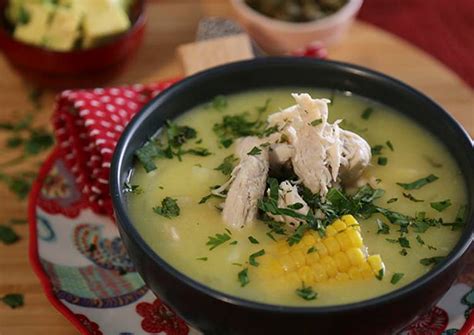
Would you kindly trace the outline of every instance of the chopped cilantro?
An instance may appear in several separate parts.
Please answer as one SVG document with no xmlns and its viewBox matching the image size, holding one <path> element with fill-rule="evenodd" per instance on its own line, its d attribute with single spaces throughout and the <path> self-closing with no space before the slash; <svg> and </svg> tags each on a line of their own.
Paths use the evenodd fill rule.
<svg viewBox="0 0 474 335">
<path fill-rule="evenodd" d="M 247 285 L 250 281 L 248 275 L 248 268 L 246 268 L 244 269 L 238 273 L 238 279 L 240 283 L 241 287 L 243 287 Z"/>
<path fill-rule="evenodd" d="M 208 242 L 205 244 L 211 248 L 208 250 L 212 250 L 229 240 L 232 238 L 226 233 L 220 234 L 218 233 L 214 235 L 216 236 L 208 236 Z"/>
<path fill-rule="evenodd" d="M 17 234 L 11 227 L 4 225 L 0 225 L 0 241 L 7 245 L 13 244 L 13 243 L 17 242 L 20 238 Z"/>
<path fill-rule="evenodd" d="M 386 144 L 388 148 L 392 151 L 394 151 L 394 149 L 393 145 L 389 139 L 387 142 L 386 140 Z"/>
<path fill-rule="evenodd" d="M 452 204 L 450 200 L 451 199 L 447 199 L 442 201 L 436 202 L 431 202 L 430 205 L 431 207 L 439 212 L 441 212 L 452 205 Z"/>
<path fill-rule="evenodd" d="M 398 240 L 399 243 L 402 248 L 410 248 L 410 244 L 409 240 L 405 237 L 399 237 Z"/>
<path fill-rule="evenodd" d="M 291 246 L 300 242 L 304 234 L 308 228 L 309 227 L 305 224 L 301 224 L 295 231 L 292 235 L 290 235 L 287 239 L 288 244 Z"/>
<path fill-rule="evenodd" d="M 196 260 L 205 261 L 209 260 L 208 259 L 208 257 L 199 257 L 201 258 L 196 258 Z"/>
<path fill-rule="evenodd" d="M 143 191 L 139 185 L 132 185 L 127 182 L 125 182 L 124 185 L 124 189 L 123 189 L 125 193 L 132 193 L 138 195 L 143 193 Z"/>
<path fill-rule="evenodd" d="M 373 156 L 380 155 L 381 155 L 383 147 L 383 145 L 376 145 L 372 147 L 371 148 L 371 153 Z"/>
<path fill-rule="evenodd" d="M 445 259 L 445 256 L 435 256 L 433 257 L 420 259 L 420 264 L 421 264 L 425 266 L 433 266 L 438 264 L 443 260 Z"/>
<path fill-rule="evenodd" d="M 212 154 L 207 148 L 197 147 L 196 148 L 192 148 L 184 151 L 180 153 L 187 153 L 192 154 L 198 156 L 204 157 L 208 156 Z"/>
<path fill-rule="evenodd" d="M 178 147 L 187 142 L 187 140 L 196 138 L 197 134 L 196 130 L 190 127 L 186 126 L 180 126 L 173 122 L 167 119 L 166 124 L 166 133 L 168 140 L 169 144 L 174 147 Z"/>
<path fill-rule="evenodd" d="M 211 194 L 209 194 L 201 198 L 198 204 L 203 204 L 207 202 L 207 200 L 208 200 L 215 195 Z"/>
<path fill-rule="evenodd" d="M 315 120 L 314 120 L 309 124 L 312 126 L 317 126 L 321 124 L 322 123 L 322 119 L 320 118 Z"/>
<path fill-rule="evenodd" d="M 11 294 L 6 294 L 6 295 L 0 298 L 1 301 L 8 306 L 13 309 L 20 307 L 24 305 L 24 298 L 23 294 L 15 293 L 9 293 Z"/>
<path fill-rule="evenodd" d="M 248 239 L 252 244 L 259 244 L 259 241 L 252 236 L 249 236 Z"/>
<path fill-rule="evenodd" d="M 396 184 L 400 186 L 406 190 L 411 190 L 418 189 L 422 187 L 439 179 L 438 177 L 432 174 L 431 174 L 426 177 L 422 178 L 410 183 L 398 183 Z"/>
<path fill-rule="evenodd" d="M 228 148 L 229 147 L 233 144 L 233 140 L 231 139 L 222 139 L 220 142 L 224 148 Z"/>
<path fill-rule="evenodd" d="M 234 168 L 234 162 L 235 164 L 238 160 L 234 155 L 230 155 L 230 156 L 225 157 L 222 163 L 216 168 L 214 170 L 220 171 L 223 174 L 227 176 L 228 175 L 230 175 Z"/>
<path fill-rule="evenodd" d="M 235 262 L 234 262 L 230 264 L 233 264 L 231 265 L 239 266 L 243 266 L 243 264 Z"/>
<path fill-rule="evenodd" d="M 218 95 L 213 99 L 211 104 L 213 108 L 220 112 L 222 112 L 228 105 L 228 103 L 226 97 L 222 95 Z"/>
<path fill-rule="evenodd" d="M 228 244 L 230 245 L 234 245 L 238 244 L 238 241 L 236 240 L 233 241 Z"/>
<path fill-rule="evenodd" d="M 459 209 L 456 216 L 454 224 L 452 226 L 452 230 L 455 230 L 462 229 L 465 223 L 465 219 L 467 214 L 467 207 L 466 205 L 462 205 Z"/>
<path fill-rule="evenodd" d="M 249 264 L 255 266 L 259 266 L 259 264 L 256 260 L 257 257 L 261 257 L 261 256 L 265 255 L 265 250 L 263 249 L 260 250 L 254 253 L 249 256 Z"/>
<path fill-rule="evenodd" d="M 381 156 L 379 156 L 377 161 L 378 165 L 384 166 L 387 165 L 388 159 L 387 157 Z"/>
<path fill-rule="evenodd" d="M 398 198 L 390 198 L 387 202 L 388 204 L 391 203 L 398 201 Z"/>
<path fill-rule="evenodd" d="M 311 286 L 305 286 L 304 281 L 301 288 L 296 289 L 296 293 L 297 295 L 305 300 L 309 301 L 314 300 L 317 298 L 317 293 L 313 290 Z"/>
<path fill-rule="evenodd" d="M 372 107 L 369 107 L 367 108 L 362 112 L 361 117 L 362 119 L 367 120 L 368 120 L 374 111 Z"/>
<path fill-rule="evenodd" d="M 407 250 L 403 248 L 399 253 L 401 254 L 399 255 L 406 256 L 408 254 Z"/>
<path fill-rule="evenodd" d="M 305 206 L 301 203 L 293 203 L 295 204 L 291 204 L 287 206 L 288 208 L 296 210 L 303 208 Z"/>
<path fill-rule="evenodd" d="M 317 251 L 317 249 L 313 246 L 311 247 L 307 250 L 307 254 L 309 254 Z"/>
<path fill-rule="evenodd" d="M 390 283 L 394 285 L 397 284 L 404 276 L 404 274 L 402 273 L 394 273 L 392 276 Z"/>
<path fill-rule="evenodd" d="M 376 219 L 376 222 L 378 227 L 377 234 L 384 234 L 386 235 L 390 233 L 390 227 L 385 223 L 379 219 Z"/>
<path fill-rule="evenodd" d="M 248 152 L 247 155 L 251 155 L 256 156 L 254 155 L 259 155 L 262 151 L 261 149 L 257 147 L 253 147 L 251 150 L 251 151 Z"/>
<path fill-rule="evenodd" d="M 154 162 L 154 158 L 162 157 L 166 154 L 158 146 L 156 142 L 150 141 L 140 148 L 135 151 L 135 155 L 138 159 L 147 173 L 152 171 L 157 168 Z"/>
<path fill-rule="evenodd" d="M 385 272 L 384 268 L 381 268 L 376 275 L 376 277 L 380 282 L 383 279 Z"/>
<path fill-rule="evenodd" d="M 156 206 L 153 209 L 154 212 L 160 215 L 170 219 L 170 218 L 179 216 L 180 212 L 180 209 L 177 203 L 177 199 L 174 199 L 170 197 L 166 197 L 162 200 L 161 207 Z"/>
<path fill-rule="evenodd" d="M 411 201 L 416 202 L 424 202 L 424 200 L 418 199 L 417 199 L 412 195 L 409 193 L 402 192 L 403 196 Z"/>
</svg>

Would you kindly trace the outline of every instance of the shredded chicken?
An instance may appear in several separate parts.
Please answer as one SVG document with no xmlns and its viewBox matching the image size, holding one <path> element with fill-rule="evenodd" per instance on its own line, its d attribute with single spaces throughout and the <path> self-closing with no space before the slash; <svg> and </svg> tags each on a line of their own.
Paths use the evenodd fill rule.
<svg viewBox="0 0 474 335">
<path fill-rule="evenodd" d="M 286 208 L 291 205 L 299 203 L 303 206 L 295 211 L 301 214 L 306 215 L 310 209 L 308 205 L 298 193 L 297 187 L 293 185 L 288 181 L 284 181 L 279 185 L 279 189 L 278 208 Z M 281 215 L 275 215 L 269 214 L 275 221 L 288 223 L 291 227 L 297 227 L 301 220 L 293 217 Z"/>
<path fill-rule="evenodd" d="M 235 167 L 231 174 L 230 187 L 227 194 L 223 210 L 223 218 L 227 225 L 238 230 L 256 219 L 258 202 L 264 195 L 269 167 L 268 148 L 260 148 L 261 139 L 254 137 L 246 137 L 237 143 L 237 153 L 240 159 L 240 163 Z M 259 147 L 261 151 L 258 155 L 251 155 L 247 154 L 255 147 Z"/>
</svg>

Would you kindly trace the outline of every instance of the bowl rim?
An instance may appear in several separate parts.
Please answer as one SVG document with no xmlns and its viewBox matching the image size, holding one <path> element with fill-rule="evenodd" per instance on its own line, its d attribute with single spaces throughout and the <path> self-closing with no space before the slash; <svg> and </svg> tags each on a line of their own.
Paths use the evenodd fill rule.
<svg viewBox="0 0 474 335">
<path fill-rule="evenodd" d="M 231 3 L 235 10 L 239 12 L 246 17 L 265 26 L 270 29 L 277 29 L 304 33 L 305 32 L 328 29 L 331 27 L 349 19 L 359 11 L 363 3 L 363 0 L 350 0 L 342 7 L 337 11 L 325 17 L 306 22 L 289 22 L 273 18 L 265 15 L 255 10 L 246 4 L 244 0 L 230 0 Z"/>
<path fill-rule="evenodd" d="M 31 44 L 15 39 L 12 35 L 8 33 L 3 25 L 0 25 L 0 46 L 2 38 L 3 39 L 12 45 L 23 49 L 24 52 L 40 52 L 45 55 L 48 55 L 53 57 L 66 55 L 74 57 L 80 57 L 88 53 L 93 53 L 100 52 L 119 44 L 123 41 L 126 40 L 135 35 L 138 30 L 142 29 L 146 22 L 145 0 L 134 0 L 137 2 L 136 6 L 138 6 L 138 14 L 135 20 L 131 21 L 131 27 L 125 32 L 100 45 L 94 47 L 82 49 L 75 49 L 68 51 L 62 51 L 49 49 Z M 4 52 L 8 52 L 6 49 Z"/>
<path fill-rule="evenodd" d="M 440 111 L 446 116 L 459 134 L 471 145 L 472 149 L 468 154 L 474 162 L 474 143 L 464 128 L 445 110 L 441 106 L 424 94 L 399 80 L 376 71 L 357 65 L 336 61 L 290 57 L 267 57 L 236 62 L 223 65 L 200 72 L 179 81 L 162 92 L 141 109 L 128 124 L 118 142 L 112 158 L 109 181 L 111 197 L 117 223 L 128 238 L 134 241 L 138 246 L 159 268 L 184 284 L 211 298 L 240 307 L 278 314 L 301 314 L 310 315 L 330 313 L 343 313 L 363 308 L 378 307 L 388 304 L 403 297 L 407 297 L 415 290 L 423 286 L 427 285 L 462 257 L 474 241 L 474 213 L 472 199 L 468 199 L 468 211 L 463 232 L 455 246 L 437 266 L 408 284 L 392 291 L 369 299 L 346 304 L 319 306 L 295 306 L 264 303 L 243 298 L 212 288 L 196 280 L 174 267 L 151 248 L 135 227 L 127 212 L 125 199 L 126 195 L 120 182 L 121 172 L 126 149 L 134 133 L 147 116 L 156 111 L 154 106 L 165 100 L 176 91 L 200 81 L 212 73 L 224 73 L 256 66 L 279 65 L 295 62 L 311 64 L 316 63 L 357 74 L 370 76 L 374 80 L 378 79 L 396 85 L 401 88 L 408 91 Z M 473 196 L 468 188 L 468 198 Z"/>
</svg>

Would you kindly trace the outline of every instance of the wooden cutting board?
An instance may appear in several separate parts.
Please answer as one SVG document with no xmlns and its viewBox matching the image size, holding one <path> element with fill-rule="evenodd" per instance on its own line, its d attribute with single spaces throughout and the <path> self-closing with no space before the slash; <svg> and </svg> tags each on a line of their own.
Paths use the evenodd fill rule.
<svg viewBox="0 0 474 335">
<path fill-rule="evenodd" d="M 404 81 L 429 95 L 442 105 L 474 136 L 474 92 L 452 72 L 436 60 L 400 39 L 377 28 L 357 21 L 343 42 L 329 51 L 330 58 L 362 65 L 381 71 Z M 183 71 L 175 53 L 176 46 L 194 41 L 197 22 L 206 15 L 231 16 L 230 6 L 223 0 L 162 0 L 148 2 L 149 21 L 144 43 L 137 56 L 121 76 L 113 81 L 110 85 L 144 82 L 149 82 L 182 75 Z M 0 296 L 9 292 L 21 292 L 25 294 L 25 307 L 14 310 L 0 304 L 0 335 L 35 334 L 65 335 L 78 333 L 67 320 L 54 309 L 45 297 L 38 280 L 31 269 L 28 260 L 27 226 L 15 226 L 16 230 L 22 236 L 22 241 L 10 246 L 0 245 Z M 32 108 L 28 97 L 31 88 L 9 67 L 4 58 L 0 55 L 0 122 L 16 120 Z M 13 217 L 26 219 L 26 202 L 19 202 L 1 183 L 0 188 L 0 224 Z M 53 98 L 56 92 L 47 91 L 43 98 L 43 108 L 37 112 L 37 122 L 48 126 L 53 104 Z M 1 150 L 0 164 L 18 155 L 14 150 Z M 38 167 L 43 156 L 35 160 L 26 162 L 23 167 L 31 169 Z M 8 171 L 13 173 L 23 166 L 16 166 Z M 5 135 L 0 133 L 0 144 L 6 139 Z"/>
</svg>

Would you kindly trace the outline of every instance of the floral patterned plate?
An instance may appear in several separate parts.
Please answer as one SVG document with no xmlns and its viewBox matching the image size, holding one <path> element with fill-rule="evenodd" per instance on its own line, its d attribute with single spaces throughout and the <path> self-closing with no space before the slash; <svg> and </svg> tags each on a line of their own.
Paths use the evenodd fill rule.
<svg viewBox="0 0 474 335">
<path fill-rule="evenodd" d="M 117 228 L 110 218 L 98 214 L 88 207 L 83 195 L 76 185 L 73 175 L 66 167 L 62 158 L 56 148 L 41 168 L 40 173 L 31 193 L 29 207 L 30 241 L 30 256 L 32 265 L 40 279 L 48 299 L 83 334 L 117 334 L 121 335 L 144 334 L 164 334 L 173 335 L 200 334 L 191 328 L 148 289 L 134 268 L 121 241 Z M 465 272 L 436 306 L 429 313 L 422 315 L 413 323 L 404 329 L 400 334 L 409 335 L 466 334 L 473 328 L 472 321 L 465 322 L 474 306 L 474 274 L 472 270 L 474 263 L 474 253 L 470 252 L 470 262 Z"/>
</svg>

